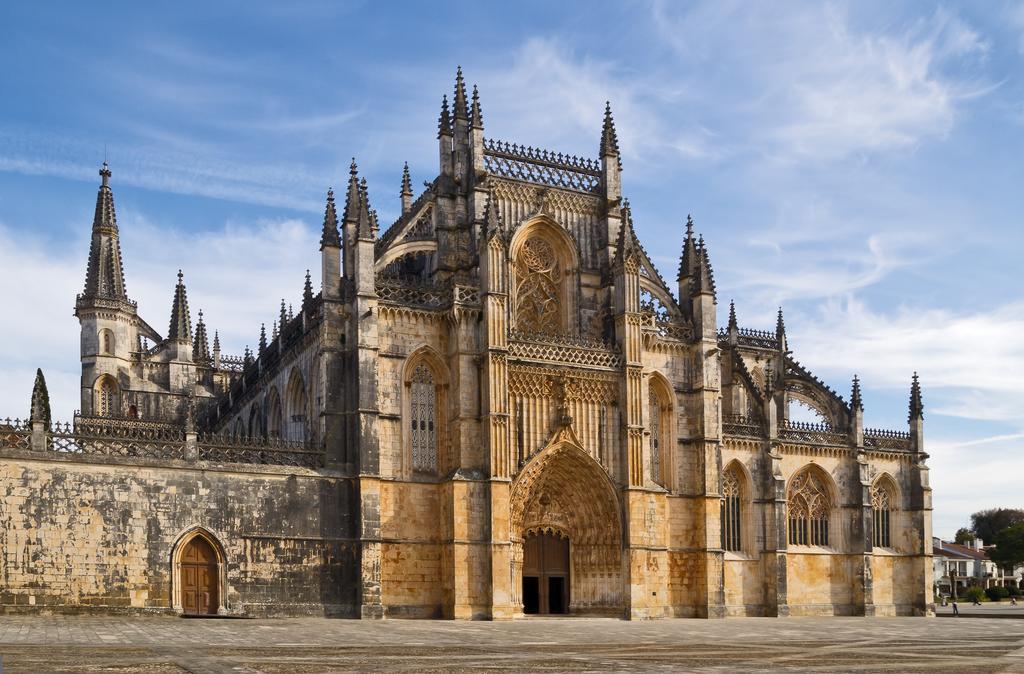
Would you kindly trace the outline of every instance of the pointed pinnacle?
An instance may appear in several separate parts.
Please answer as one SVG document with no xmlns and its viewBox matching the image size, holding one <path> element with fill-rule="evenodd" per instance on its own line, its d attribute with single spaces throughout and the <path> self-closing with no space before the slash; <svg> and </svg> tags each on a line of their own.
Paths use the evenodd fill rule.
<svg viewBox="0 0 1024 674">
<path fill-rule="evenodd" d="M 286 301 L 282 297 L 280 308 L 280 323 L 282 330 L 287 321 Z"/>
<path fill-rule="evenodd" d="M 923 419 L 923 406 L 920 383 L 916 370 L 913 374 L 910 398 L 908 422 L 917 419 Z"/>
<path fill-rule="evenodd" d="M 606 102 L 603 125 L 600 152 L 601 157 L 608 157 L 613 156 L 617 158 L 619 168 L 621 169 L 621 161 L 619 158 L 619 150 L 616 132 L 610 106 L 610 102 Z"/>
<path fill-rule="evenodd" d="M 468 119 L 467 99 L 464 79 L 462 74 L 461 65 L 457 69 L 454 97 L 454 115 L 456 120 L 464 119 Z"/>
<path fill-rule="evenodd" d="M 439 117 L 438 126 L 438 136 L 439 140 L 443 136 L 452 136 L 452 124 L 449 111 L 449 107 L 446 95 L 443 95 L 441 110 Z"/>
<path fill-rule="evenodd" d="M 728 321 L 728 327 L 730 331 L 734 330 L 738 330 L 738 324 L 735 309 L 734 301 L 730 300 L 729 316 Z"/>
<path fill-rule="evenodd" d="M 333 189 L 329 188 L 326 199 L 325 212 L 320 243 L 320 250 L 322 251 L 327 247 L 340 247 L 341 243 L 338 231 L 338 221 L 334 196 Z"/>
<path fill-rule="evenodd" d="M 686 234 L 684 241 L 677 278 L 679 280 L 693 275 L 695 270 L 697 259 L 697 253 L 693 233 L 693 228 L 694 224 L 691 216 L 687 215 Z"/>
<path fill-rule="evenodd" d="M 347 223 L 355 222 L 358 217 L 360 196 L 359 191 L 358 169 L 354 158 L 353 157 L 350 167 L 350 175 L 348 183 L 343 219 Z"/>
<path fill-rule="evenodd" d="M 777 338 L 785 335 L 785 326 L 783 316 L 783 311 L 781 305 L 778 309 L 777 317 L 776 332 Z"/>
<path fill-rule="evenodd" d="M 411 177 L 407 161 L 404 163 L 400 195 L 403 196 L 412 196 Z"/>
<path fill-rule="evenodd" d="M 480 103 L 478 90 L 476 85 L 473 85 L 471 113 L 472 126 L 475 128 L 483 128 L 482 112 Z"/>
<path fill-rule="evenodd" d="M 853 375 L 850 408 L 854 411 L 859 411 L 863 412 L 864 409 L 862 399 L 860 383 L 857 375 Z"/>
</svg>

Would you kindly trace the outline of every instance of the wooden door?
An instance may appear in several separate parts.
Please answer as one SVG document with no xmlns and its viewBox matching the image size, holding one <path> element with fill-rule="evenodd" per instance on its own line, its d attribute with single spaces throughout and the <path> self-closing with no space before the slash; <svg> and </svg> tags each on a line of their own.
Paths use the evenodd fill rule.
<svg viewBox="0 0 1024 674">
<path fill-rule="evenodd" d="M 182 608 L 186 614 L 216 614 L 219 606 L 218 583 L 219 578 L 216 554 L 211 545 L 202 537 L 194 537 L 186 546 L 182 553 L 180 569 Z"/>
<path fill-rule="evenodd" d="M 524 542 L 523 583 L 523 593 L 524 613 L 551 614 L 568 614 L 569 600 L 569 539 L 553 534 L 543 533 L 528 535 Z"/>
</svg>

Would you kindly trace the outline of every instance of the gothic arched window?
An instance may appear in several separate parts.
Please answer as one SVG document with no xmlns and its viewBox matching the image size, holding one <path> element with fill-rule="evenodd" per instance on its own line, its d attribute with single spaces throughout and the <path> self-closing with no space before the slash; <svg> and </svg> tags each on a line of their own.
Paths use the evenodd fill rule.
<svg viewBox="0 0 1024 674">
<path fill-rule="evenodd" d="M 413 470 L 419 472 L 433 472 L 437 470 L 438 426 L 437 403 L 437 389 L 433 373 L 425 363 L 420 363 L 414 368 L 410 380 L 410 433 Z"/>
<path fill-rule="evenodd" d="M 788 540 L 791 545 L 828 546 L 831 506 L 827 488 L 814 470 L 805 470 L 792 479 L 787 497 L 789 532 Z"/>
<path fill-rule="evenodd" d="M 671 469 L 671 446 L 674 435 L 670 387 L 664 379 L 656 374 L 651 376 L 648 387 L 648 401 L 650 452 L 650 466 L 651 480 L 666 487 L 670 485 Z"/>
<path fill-rule="evenodd" d="M 280 398 L 276 388 L 271 391 L 270 401 L 267 410 L 266 426 L 267 430 L 267 436 L 270 438 L 282 438 L 282 407 Z"/>
<path fill-rule="evenodd" d="M 723 497 L 721 509 L 721 524 L 722 546 L 725 551 L 740 551 L 742 547 L 742 476 L 736 466 L 731 466 L 724 471 L 722 479 L 723 489 Z"/>
<path fill-rule="evenodd" d="M 564 330 L 561 290 L 563 283 L 563 270 L 555 251 L 548 241 L 538 236 L 533 236 L 524 242 L 516 258 L 516 282 L 515 295 L 516 329 L 529 333 L 554 334 Z"/>
<path fill-rule="evenodd" d="M 119 389 L 115 380 L 110 375 L 104 375 L 97 382 L 94 393 L 94 414 L 98 416 L 106 416 L 104 417 L 116 416 L 120 409 L 119 394 Z"/>
<path fill-rule="evenodd" d="M 891 548 L 891 513 L 894 508 L 895 497 L 892 489 L 887 480 L 883 478 L 875 483 L 871 489 L 871 503 L 873 518 L 872 547 Z"/>
<path fill-rule="evenodd" d="M 100 353 L 104 355 L 114 355 L 115 351 L 115 340 L 113 332 L 108 329 L 103 329 L 99 331 L 99 339 Z"/>
</svg>

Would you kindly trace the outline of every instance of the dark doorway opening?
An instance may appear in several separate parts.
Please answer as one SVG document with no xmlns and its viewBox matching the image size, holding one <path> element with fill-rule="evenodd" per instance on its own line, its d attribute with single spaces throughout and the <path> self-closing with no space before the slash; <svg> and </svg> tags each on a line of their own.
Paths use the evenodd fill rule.
<svg viewBox="0 0 1024 674">
<path fill-rule="evenodd" d="M 550 533 L 528 534 L 524 542 L 523 585 L 523 597 L 524 614 L 565 614 L 569 612 L 569 540 L 557 534 Z"/>
<path fill-rule="evenodd" d="M 540 600 L 539 585 L 539 578 L 535 576 L 523 576 L 523 593 L 524 613 L 529 614 L 535 614 L 539 613 Z"/>
</svg>

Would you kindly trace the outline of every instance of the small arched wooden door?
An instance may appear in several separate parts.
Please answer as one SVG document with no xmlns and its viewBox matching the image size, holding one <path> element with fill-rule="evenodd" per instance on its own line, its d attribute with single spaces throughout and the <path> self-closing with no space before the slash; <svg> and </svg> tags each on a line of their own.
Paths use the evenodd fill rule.
<svg viewBox="0 0 1024 674">
<path fill-rule="evenodd" d="M 217 555 L 210 543 L 200 536 L 195 536 L 187 544 L 181 555 L 179 575 L 181 586 L 182 607 L 185 614 L 200 615 L 217 615 L 219 604 L 218 581 L 219 577 Z"/>
</svg>

